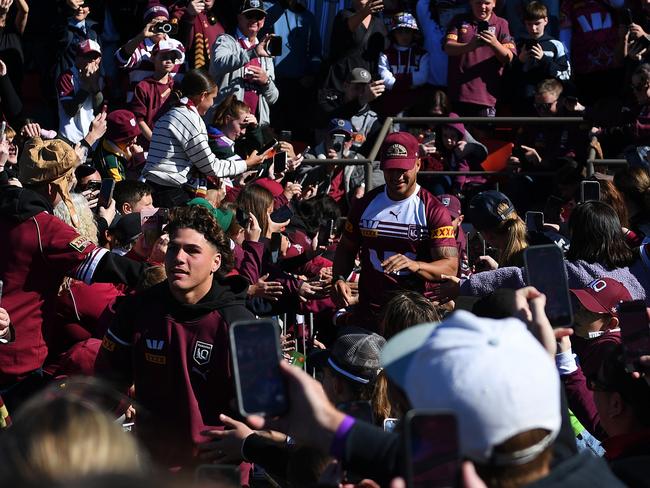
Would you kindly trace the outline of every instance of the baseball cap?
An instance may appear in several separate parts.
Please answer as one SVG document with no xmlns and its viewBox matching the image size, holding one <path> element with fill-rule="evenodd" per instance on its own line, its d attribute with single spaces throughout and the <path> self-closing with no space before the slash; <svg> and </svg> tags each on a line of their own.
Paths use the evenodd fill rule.
<svg viewBox="0 0 650 488">
<path fill-rule="evenodd" d="M 461 207 L 461 202 L 456 196 L 448 194 L 437 195 L 438 200 L 445 206 L 451 215 L 452 219 L 456 219 L 460 216 L 462 212 Z"/>
<path fill-rule="evenodd" d="M 381 150 L 381 160 L 380 169 L 384 170 L 391 169 L 397 169 L 408 170 L 413 169 L 419 154 L 419 145 L 418 141 L 412 134 L 405 132 L 395 132 L 388 135 L 383 142 Z"/>
<path fill-rule="evenodd" d="M 245 14 L 249 12 L 256 11 L 261 13 L 266 16 L 267 13 L 261 0 L 243 0 L 240 10 L 240 14 Z"/>
<path fill-rule="evenodd" d="M 390 30 L 391 32 L 397 29 L 403 28 L 410 29 L 415 31 L 419 31 L 416 19 L 410 12 L 400 12 L 393 15 Z"/>
<path fill-rule="evenodd" d="M 330 122 L 328 131 L 329 133 L 338 132 L 344 133 L 348 135 L 352 135 L 354 131 L 353 127 L 350 121 L 345 119 L 337 118 L 333 118 Z"/>
<path fill-rule="evenodd" d="M 386 341 L 382 336 L 357 327 L 350 327 L 344 329 L 332 346 L 331 350 L 316 351 L 309 356 L 309 363 L 317 368 L 327 366 L 343 377 L 360 384 L 367 384 L 372 383 L 381 369 L 380 362 L 380 352 Z"/>
<path fill-rule="evenodd" d="M 99 44 L 95 41 L 91 39 L 87 39 L 78 43 L 76 47 L 76 55 L 84 55 L 94 53 L 101 55 L 101 48 Z"/>
<path fill-rule="evenodd" d="M 136 121 L 135 115 L 131 111 L 124 109 L 119 109 L 109 113 L 106 118 L 107 128 L 105 136 L 107 139 L 116 142 L 120 142 L 132 139 L 134 137 L 140 135 L 141 131 Z"/>
<path fill-rule="evenodd" d="M 413 408 L 441 409 L 452 411 L 458 419 L 460 450 L 462 455 L 482 464 L 506 465 L 523 464 L 532 460 L 551 444 L 559 432 L 561 423 L 560 382 L 553 360 L 520 320 L 513 318 L 497 320 L 477 317 L 467 311 L 458 311 L 439 324 L 424 324 L 409 328 L 394 336 L 381 351 L 381 362 L 385 372 L 406 394 Z M 518 434 L 537 428 L 547 430 L 551 433 L 537 444 L 516 453 L 495 453 L 493 448 Z"/>
<path fill-rule="evenodd" d="M 467 212 L 470 221 L 477 230 L 486 230 L 495 227 L 508 218 L 515 210 L 514 206 L 509 198 L 504 194 L 495 190 L 488 190 L 475 195 L 471 200 L 468 207 Z M 499 206 L 503 202 L 507 203 L 507 207 L 502 211 L 497 210 Z"/>
<path fill-rule="evenodd" d="M 135 212 L 124 215 L 116 215 L 108 229 L 110 233 L 116 237 L 124 245 L 135 241 L 142 232 L 141 221 L 141 216 L 139 212 Z"/>
<path fill-rule="evenodd" d="M 154 47 L 152 51 L 152 54 L 172 52 L 177 55 L 177 59 L 175 60 L 175 64 L 183 64 L 185 57 L 185 49 L 182 43 L 172 38 L 159 41 Z"/>
<path fill-rule="evenodd" d="M 357 83 L 360 84 L 366 84 L 371 82 L 371 76 L 370 72 L 363 68 L 358 67 L 351 70 L 346 79 L 347 82 L 353 84 Z"/>
<path fill-rule="evenodd" d="M 570 289 L 571 293 L 576 297 L 584 308 L 595 313 L 602 313 L 618 315 L 617 305 L 622 301 L 631 301 L 632 297 L 626 287 L 618 281 L 611 278 L 604 277 L 594 280 L 588 284 L 585 288 L 579 289 Z"/>
</svg>

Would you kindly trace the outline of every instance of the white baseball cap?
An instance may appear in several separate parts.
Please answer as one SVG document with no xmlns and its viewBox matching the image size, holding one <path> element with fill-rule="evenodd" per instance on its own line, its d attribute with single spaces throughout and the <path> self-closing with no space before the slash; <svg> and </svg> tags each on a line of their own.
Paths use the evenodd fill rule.
<svg viewBox="0 0 650 488">
<path fill-rule="evenodd" d="M 477 317 L 467 311 L 457 311 L 440 324 L 424 324 L 409 328 L 392 338 L 382 350 L 381 362 L 387 374 L 406 394 L 413 408 L 453 410 L 458 419 L 461 455 L 482 464 L 492 463 L 496 465 L 523 464 L 535 459 L 557 436 L 561 425 L 560 382 L 554 362 L 546 351 L 527 329 L 524 323 L 514 318 L 496 320 Z M 538 428 L 547 430 L 551 433 L 537 444 L 515 453 L 493 454 L 494 448 L 517 434 Z"/>
</svg>

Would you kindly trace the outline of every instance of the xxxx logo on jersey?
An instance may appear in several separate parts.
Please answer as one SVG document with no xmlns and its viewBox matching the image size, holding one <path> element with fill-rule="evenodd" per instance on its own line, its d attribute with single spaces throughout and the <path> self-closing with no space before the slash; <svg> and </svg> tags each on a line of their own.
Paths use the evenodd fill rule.
<svg viewBox="0 0 650 488">
<path fill-rule="evenodd" d="M 454 230 L 453 226 L 446 226 L 440 227 L 435 229 L 431 231 L 431 239 L 439 239 L 454 238 Z"/>
</svg>

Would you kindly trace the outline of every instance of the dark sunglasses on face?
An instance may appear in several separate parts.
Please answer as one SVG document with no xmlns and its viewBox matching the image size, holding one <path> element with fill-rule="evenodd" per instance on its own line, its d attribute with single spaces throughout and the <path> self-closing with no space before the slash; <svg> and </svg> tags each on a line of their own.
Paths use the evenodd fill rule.
<svg viewBox="0 0 650 488">
<path fill-rule="evenodd" d="M 245 18 L 250 21 L 250 20 L 259 21 L 265 18 L 265 15 L 260 12 L 249 12 L 244 14 Z"/>
</svg>

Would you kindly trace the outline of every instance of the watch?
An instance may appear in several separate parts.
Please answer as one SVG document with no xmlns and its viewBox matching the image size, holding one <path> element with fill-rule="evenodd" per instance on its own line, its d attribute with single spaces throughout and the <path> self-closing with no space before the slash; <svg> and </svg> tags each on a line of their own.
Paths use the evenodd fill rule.
<svg viewBox="0 0 650 488">
<path fill-rule="evenodd" d="M 347 278 L 345 276 L 341 275 L 337 275 L 332 277 L 332 284 L 334 284 L 339 281 L 341 280 L 345 282 L 347 281 Z"/>
</svg>

